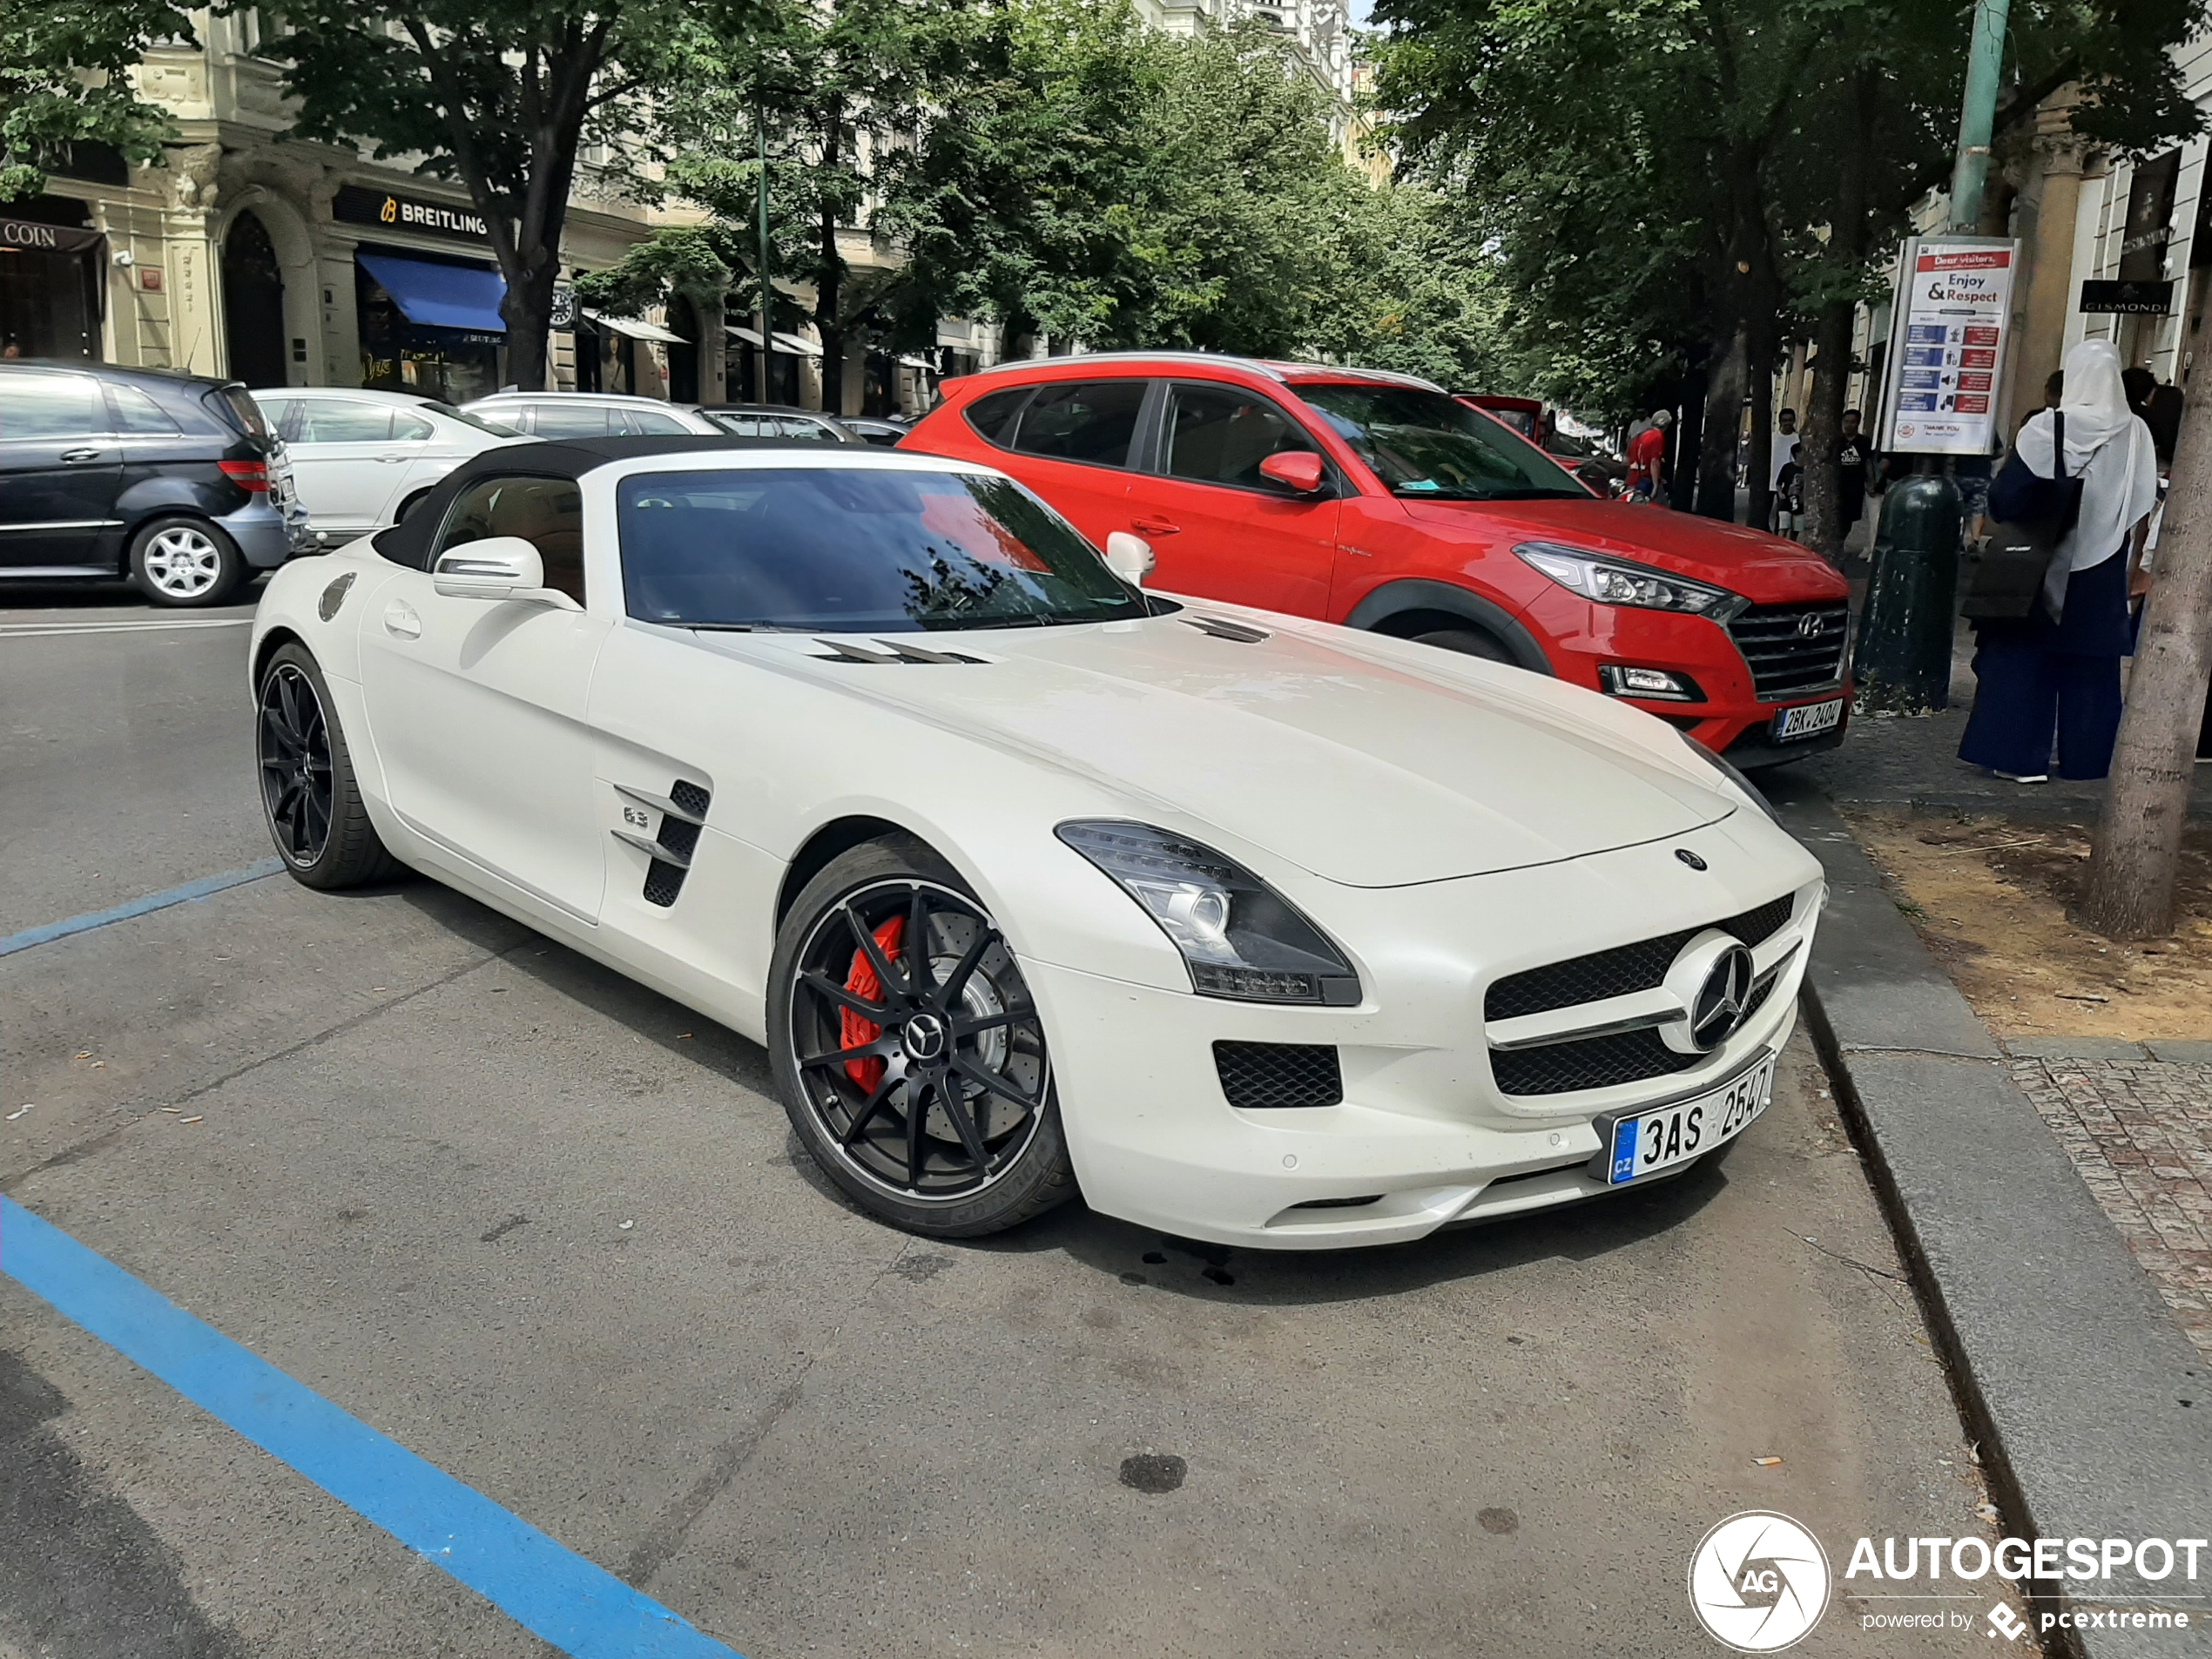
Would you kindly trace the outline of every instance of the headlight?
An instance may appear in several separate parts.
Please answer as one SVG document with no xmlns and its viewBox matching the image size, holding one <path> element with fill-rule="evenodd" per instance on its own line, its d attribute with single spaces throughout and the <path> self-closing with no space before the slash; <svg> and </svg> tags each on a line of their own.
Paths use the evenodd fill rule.
<svg viewBox="0 0 2212 1659">
<path fill-rule="evenodd" d="M 1684 732 L 1678 732 L 1683 740 L 1697 759 L 1718 772 L 1757 807 L 1778 825 L 1781 821 L 1764 795 L 1741 770 L 1718 753 Z"/>
<path fill-rule="evenodd" d="M 1706 617 L 1725 624 L 1750 603 L 1740 595 L 1656 570 L 1559 544 L 1541 542 L 1518 544 L 1512 550 L 1522 560 L 1554 581 L 1599 604 L 1683 612 Z"/>
<path fill-rule="evenodd" d="M 1362 995 L 1355 971 L 1339 950 L 1294 907 L 1239 864 L 1209 847 L 1150 826 L 1132 822 L 1093 820 L 1062 823 L 1055 832 L 1062 840 L 1106 873 L 1136 900 L 1181 952 L 1198 995 L 1251 1001 L 1354 1006 Z"/>
</svg>

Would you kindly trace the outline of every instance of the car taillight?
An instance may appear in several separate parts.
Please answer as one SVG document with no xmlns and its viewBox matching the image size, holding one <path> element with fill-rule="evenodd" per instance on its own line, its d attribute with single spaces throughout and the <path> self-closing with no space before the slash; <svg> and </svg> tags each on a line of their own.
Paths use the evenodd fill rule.
<svg viewBox="0 0 2212 1659">
<path fill-rule="evenodd" d="M 265 460 L 224 460 L 217 462 L 219 468 L 225 475 L 241 489 L 256 493 L 266 492 L 269 488 L 267 464 Z"/>
</svg>

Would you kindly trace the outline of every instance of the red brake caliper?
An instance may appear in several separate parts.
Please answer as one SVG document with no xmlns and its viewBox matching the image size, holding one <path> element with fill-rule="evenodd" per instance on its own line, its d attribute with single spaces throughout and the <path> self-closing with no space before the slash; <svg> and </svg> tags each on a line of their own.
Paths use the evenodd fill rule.
<svg viewBox="0 0 2212 1659">
<path fill-rule="evenodd" d="M 856 948 L 844 988 L 870 1002 L 880 1000 L 884 988 L 865 950 Z M 850 1049 L 873 1042 L 881 1034 L 881 1028 L 849 1008 L 840 1008 L 840 1048 Z M 871 1096 L 880 1082 L 886 1069 L 885 1059 L 873 1056 L 846 1061 L 844 1065 L 849 1079 Z M 874 930 L 873 938 L 887 961 L 898 961 L 906 917 L 895 914 Z"/>
</svg>

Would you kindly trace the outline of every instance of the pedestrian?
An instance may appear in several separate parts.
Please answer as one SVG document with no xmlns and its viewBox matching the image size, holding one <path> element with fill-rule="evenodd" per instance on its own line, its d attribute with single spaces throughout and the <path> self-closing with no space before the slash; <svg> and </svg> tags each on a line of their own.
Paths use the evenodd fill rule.
<svg viewBox="0 0 2212 1659">
<path fill-rule="evenodd" d="M 1842 415 L 1836 454 L 1838 469 L 1838 505 L 1844 537 L 1848 536 L 1863 513 L 1871 450 L 1860 429 L 1861 415 L 1858 409 L 1846 409 Z"/>
<path fill-rule="evenodd" d="M 2025 618 L 1977 621 L 1976 697 L 1959 752 L 1961 759 L 2022 785 L 2048 781 L 2055 742 L 2057 775 L 2072 779 L 2101 779 L 2108 772 L 2121 711 L 2120 659 L 2130 650 L 2130 597 L 2141 586 L 2141 550 L 2157 489 L 2153 440 L 2146 424 L 2128 408 L 2116 350 L 2108 341 L 2090 338 L 2067 354 L 2062 404 L 2067 476 L 2081 481 L 2079 515 L 2056 547 L 2041 593 Z M 2014 451 L 2039 478 L 2055 477 L 2053 411 L 2031 415 L 2019 433 Z"/>
<path fill-rule="evenodd" d="M 1635 500 L 1655 502 L 1658 500 L 1666 450 L 1666 433 L 1673 420 L 1671 412 L 1662 408 L 1654 412 L 1649 425 L 1629 440 L 1627 455 L 1629 494 Z"/>
<path fill-rule="evenodd" d="M 1776 533 L 1794 541 L 1803 529 L 1803 482 L 1802 443 L 1794 442 L 1790 444 L 1787 455 L 1776 476 Z"/>
<path fill-rule="evenodd" d="M 1782 509 L 1780 500 L 1782 474 L 1791 464 L 1797 442 L 1796 410 L 1786 408 L 1780 411 L 1770 451 L 1770 489 L 1777 532 L 1782 533 L 1779 522 Z"/>
</svg>

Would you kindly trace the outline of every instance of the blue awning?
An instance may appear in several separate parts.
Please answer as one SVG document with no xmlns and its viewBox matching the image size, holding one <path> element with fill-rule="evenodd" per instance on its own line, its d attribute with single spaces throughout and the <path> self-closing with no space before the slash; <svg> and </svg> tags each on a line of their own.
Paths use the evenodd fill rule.
<svg viewBox="0 0 2212 1659">
<path fill-rule="evenodd" d="M 389 293 L 408 320 L 423 325 L 503 333 L 506 327 L 499 308 L 507 289 L 502 278 L 495 271 L 438 264 L 358 251 L 356 260 Z"/>
</svg>

